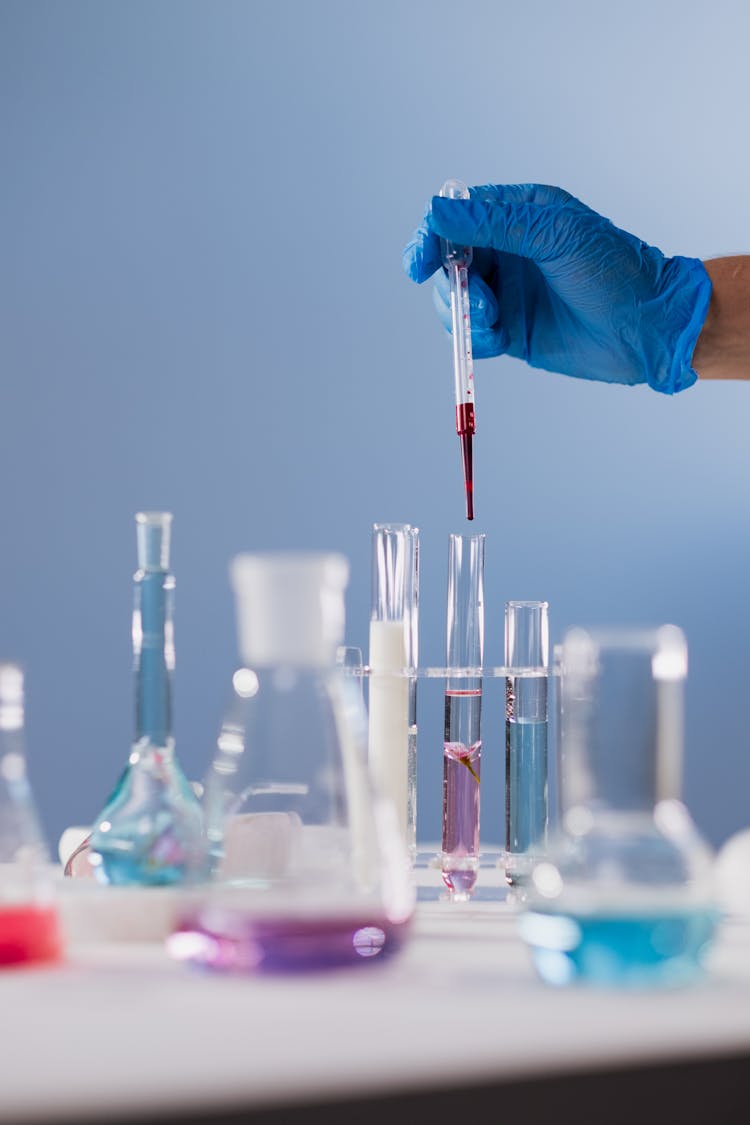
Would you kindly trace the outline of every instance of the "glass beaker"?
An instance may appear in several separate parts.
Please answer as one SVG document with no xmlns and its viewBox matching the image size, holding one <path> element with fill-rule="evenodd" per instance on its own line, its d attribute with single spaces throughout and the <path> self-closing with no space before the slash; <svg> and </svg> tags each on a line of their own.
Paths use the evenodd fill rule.
<svg viewBox="0 0 750 1125">
<path fill-rule="evenodd" d="M 440 860 L 443 881 L 453 900 L 467 900 L 476 885 L 479 861 L 482 680 L 481 676 L 484 648 L 484 582 L 485 538 L 483 534 L 468 536 L 450 534 L 449 539 L 448 586 L 446 628 L 446 668 L 456 670 L 456 676 L 446 678 L 444 712 L 442 848 Z"/>
<path fill-rule="evenodd" d="M 87 864 L 101 883 L 121 885 L 171 885 L 197 875 L 206 856 L 201 807 L 177 760 L 172 729 L 172 680 L 174 665 L 173 600 L 175 581 L 169 567 L 171 512 L 140 512 L 136 516 L 138 568 L 134 576 L 134 605 L 132 633 L 134 659 L 136 728 L 134 742 L 125 768 L 94 827 L 90 839 L 69 859 L 65 873 L 84 874 Z"/>
<path fill-rule="evenodd" d="M 62 953 L 61 927 L 49 876 L 49 856 L 38 822 L 31 789 L 27 778 L 24 741 L 24 681 L 22 669 L 14 663 L 0 663 L 0 966 L 56 960 Z"/>
<path fill-rule="evenodd" d="M 205 808 L 214 872 L 211 884 L 200 892 L 168 943 L 173 956 L 202 966 L 258 973 L 309 970 L 382 960 L 401 947 L 415 903 L 410 868 L 392 804 L 371 788 L 366 759 L 367 720 L 357 680 L 334 662 L 344 627 L 344 591 L 348 577 L 347 559 L 337 554 L 283 552 L 240 555 L 233 560 L 231 572 L 237 605 L 240 655 L 245 665 L 233 677 L 234 693 L 205 786 Z"/>
<path fill-rule="evenodd" d="M 569 630 L 562 651 L 563 733 L 562 823 L 558 832 L 551 834 L 546 856 L 534 867 L 521 920 L 521 932 L 530 949 L 536 969 L 546 982 L 560 985 L 575 981 L 596 984 L 635 985 L 686 983 L 698 976 L 718 918 L 714 903 L 711 855 L 679 799 L 682 740 L 682 688 L 687 669 L 687 648 L 683 632 L 673 625 L 651 630 Z"/>
</svg>

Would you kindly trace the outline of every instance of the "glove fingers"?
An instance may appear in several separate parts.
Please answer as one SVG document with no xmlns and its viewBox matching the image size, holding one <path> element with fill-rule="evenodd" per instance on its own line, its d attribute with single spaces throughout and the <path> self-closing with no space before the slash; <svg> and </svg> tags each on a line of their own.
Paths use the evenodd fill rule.
<svg viewBox="0 0 750 1125">
<path fill-rule="evenodd" d="M 486 329 L 495 325 L 499 315 L 499 309 L 496 296 L 483 280 L 475 274 L 470 272 L 469 277 L 469 299 L 472 328 Z M 450 321 L 450 282 L 445 271 L 441 270 L 436 277 L 435 288 L 443 305 L 447 310 L 449 323 Z"/>
<path fill-rule="evenodd" d="M 502 354 L 507 349 L 509 340 L 507 333 L 497 321 L 499 311 L 496 298 L 481 279 L 470 276 L 470 309 L 472 332 L 472 351 L 475 358 L 485 358 Z M 433 291 L 433 299 L 439 319 L 448 333 L 452 333 L 452 322 L 450 304 L 450 287 L 446 274 L 442 271 L 438 274 Z"/>
<path fill-rule="evenodd" d="M 486 202 L 478 199 L 452 200 L 434 196 L 427 222 L 437 236 L 460 244 L 478 247 L 491 247 L 498 251 L 523 256 L 542 264 L 555 258 L 564 250 L 571 224 L 576 222 L 579 216 L 576 210 L 562 207 L 549 207 L 531 203 Z"/>
<path fill-rule="evenodd" d="M 442 266 L 442 256 L 439 237 L 431 229 L 427 224 L 426 217 L 415 232 L 411 239 L 402 252 L 402 265 L 405 272 L 410 279 L 421 284 L 434 274 Z"/>
<path fill-rule="evenodd" d="M 542 184 L 529 184 L 493 185 L 489 184 L 470 188 L 471 197 L 488 202 L 519 204 L 528 203 L 543 206 L 567 206 L 587 210 L 586 206 L 564 189 L 554 186 Z"/>
</svg>

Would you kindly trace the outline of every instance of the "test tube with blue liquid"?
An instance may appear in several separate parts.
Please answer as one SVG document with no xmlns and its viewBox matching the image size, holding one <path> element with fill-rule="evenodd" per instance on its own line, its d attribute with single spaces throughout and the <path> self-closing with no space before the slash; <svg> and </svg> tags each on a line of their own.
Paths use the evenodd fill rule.
<svg viewBox="0 0 750 1125">
<path fill-rule="evenodd" d="M 446 680 L 444 711 L 443 800 L 441 869 L 443 881 L 453 900 L 466 900 L 471 896 L 477 880 L 480 852 L 480 813 L 482 666 L 484 650 L 484 582 L 485 538 L 483 534 L 468 536 L 451 534 L 449 538 L 449 551 L 446 650 L 448 671 L 455 670 Z"/>
<path fill-rule="evenodd" d="M 505 663 L 512 673 L 506 677 L 506 737 L 505 852 L 504 861 L 506 881 L 512 886 L 522 885 L 528 878 L 535 861 L 545 848 L 549 819 L 548 784 L 548 678 L 549 644 L 548 603 L 543 601 L 508 601 L 505 610 Z"/>
</svg>

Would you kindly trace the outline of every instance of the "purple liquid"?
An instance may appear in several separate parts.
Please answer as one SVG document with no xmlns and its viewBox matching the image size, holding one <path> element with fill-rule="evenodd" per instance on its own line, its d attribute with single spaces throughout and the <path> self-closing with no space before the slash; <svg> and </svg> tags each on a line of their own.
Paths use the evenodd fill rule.
<svg viewBox="0 0 750 1125">
<path fill-rule="evenodd" d="M 382 917 L 307 919 L 258 919 L 230 910 L 224 911 L 217 926 L 217 911 L 211 907 L 211 926 L 204 924 L 200 914 L 183 921 L 167 941 L 170 953 L 178 959 L 208 969 L 262 974 L 303 972 L 358 965 L 373 961 L 383 962 L 401 949 L 408 933 L 409 920 L 394 923 Z"/>
<path fill-rule="evenodd" d="M 468 747 L 461 743 L 445 742 L 444 748 L 442 863 L 442 877 L 447 889 L 458 896 L 468 896 L 476 884 L 479 853 L 480 776 L 481 741 Z"/>
</svg>

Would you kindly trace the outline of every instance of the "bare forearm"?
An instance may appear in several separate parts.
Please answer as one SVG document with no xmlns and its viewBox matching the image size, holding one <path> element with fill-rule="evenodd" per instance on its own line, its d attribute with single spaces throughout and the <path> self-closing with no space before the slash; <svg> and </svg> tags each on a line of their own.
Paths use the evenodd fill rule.
<svg viewBox="0 0 750 1125">
<path fill-rule="evenodd" d="M 694 352 L 692 365 L 700 377 L 706 379 L 750 379 L 750 255 L 739 255 L 708 260 L 704 264 L 712 283 L 712 293 L 708 313 Z"/>
</svg>

